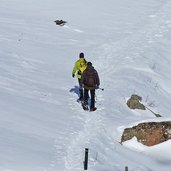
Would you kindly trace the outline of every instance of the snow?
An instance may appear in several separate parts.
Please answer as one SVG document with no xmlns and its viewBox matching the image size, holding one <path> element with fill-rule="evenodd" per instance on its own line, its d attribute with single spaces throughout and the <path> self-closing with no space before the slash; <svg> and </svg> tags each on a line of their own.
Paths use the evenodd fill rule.
<svg viewBox="0 0 171 171">
<path fill-rule="evenodd" d="M 143 0 L 139 1 L 125 0 L 120 1 L 114 0 L 88 0 L 84 1 L 76 0 L 31 0 L 27 1 L 19 0 L 0 0 L 0 171 L 83 171 L 84 149 L 89 147 L 89 171 L 123 171 L 126 165 L 132 171 L 171 171 L 171 159 L 170 155 L 171 147 L 171 140 L 152 147 L 147 147 L 137 142 L 135 138 L 121 145 L 119 142 L 124 129 L 142 122 L 151 121 L 171 121 L 170 111 L 171 91 L 171 57 L 171 2 L 167 0 Z M 76 101 L 78 97 L 78 87 L 77 78 L 73 79 L 71 74 L 74 63 L 78 58 L 79 52 L 84 52 L 87 60 L 92 62 L 99 74 L 103 91 L 96 90 L 96 100 L 97 112 L 84 112 Z M 150 111 L 130 110 L 126 104 L 126 100 L 134 93 L 140 95 L 144 104 L 151 105 L 150 109 L 163 116 L 157 119 Z M 55 25 L 54 20 L 62 19 L 68 22 L 62 27 Z"/>
</svg>

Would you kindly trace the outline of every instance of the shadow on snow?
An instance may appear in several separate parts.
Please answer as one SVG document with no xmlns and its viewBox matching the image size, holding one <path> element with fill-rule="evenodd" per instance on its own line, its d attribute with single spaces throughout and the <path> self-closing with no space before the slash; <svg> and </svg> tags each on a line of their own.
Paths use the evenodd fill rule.
<svg viewBox="0 0 171 171">
<path fill-rule="evenodd" d="M 79 86 L 75 86 L 74 88 L 71 88 L 69 92 L 77 94 L 79 97 Z"/>
</svg>

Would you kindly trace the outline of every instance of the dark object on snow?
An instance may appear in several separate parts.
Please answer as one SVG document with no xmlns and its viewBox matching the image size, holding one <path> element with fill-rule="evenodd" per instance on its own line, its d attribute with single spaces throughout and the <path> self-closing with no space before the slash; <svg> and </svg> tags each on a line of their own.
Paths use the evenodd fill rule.
<svg viewBox="0 0 171 171">
<path fill-rule="evenodd" d="M 84 166 L 84 170 L 87 170 L 88 168 L 88 150 L 90 149 L 86 148 L 85 149 L 85 157 Z"/>
<path fill-rule="evenodd" d="M 141 123 L 136 126 L 131 127 L 133 128 L 128 128 L 124 129 L 124 131 L 121 139 L 121 143 L 128 140 L 133 139 L 131 138 L 136 137 L 138 142 L 139 142 L 147 146 L 152 146 L 158 144 L 159 144 L 168 140 L 171 140 L 171 121 L 165 121 L 161 122 L 153 122 Z"/>
<path fill-rule="evenodd" d="M 63 26 L 68 22 L 61 20 L 57 20 L 53 22 L 57 23 L 56 24 L 56 25 Z"/>
<path fill-rule="evenodd" d="M 141 97 L 137 95 L 133 94 L 129 100 L 127 102 L 128 107 L 131 109 L 138 109 L 145 110 L 146 109 L 144 105 L 139 102 L 142 100 L 142 97 Z"/>
</svg>

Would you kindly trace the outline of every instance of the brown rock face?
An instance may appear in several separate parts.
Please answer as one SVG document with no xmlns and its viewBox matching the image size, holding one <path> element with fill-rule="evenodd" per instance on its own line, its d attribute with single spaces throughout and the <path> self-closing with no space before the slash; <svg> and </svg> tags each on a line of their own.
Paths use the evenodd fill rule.
<svg viewBox="0 0 171 171">
<path fill-rule="evenodd" d="M 131 128 L 126 128 L 123 133 L 121 140 L 121 143 L 128 140 L 132 139 L 134 136 L 136 137 L 138 141 L 147 146 L 152 146 L 161 143 L 170 139 L 171 139 L 171 121 L 167 121 L 169 122 L 155 122 L 141 123 L 136 126 L 135 126 Z"/>
</svg>

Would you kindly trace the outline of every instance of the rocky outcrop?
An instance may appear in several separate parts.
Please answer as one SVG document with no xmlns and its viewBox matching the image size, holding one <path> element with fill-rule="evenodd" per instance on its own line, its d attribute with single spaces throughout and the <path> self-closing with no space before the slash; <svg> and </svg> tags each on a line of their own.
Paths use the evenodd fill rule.
<svg viewBox="0 0 171 171">
<path fill-rule="evenodd" d="M 67 22 L 63 20 L 55 20 L 54 22 L 57 24 L 55 25 L 64 26 Z"/>
<path fill-rule="evenodd" d="M 142 97 L 141 97 L 137 95 L 133 94 L 129 100 L 127 102 L 127 106 L 131 109 L 138 109 L 145 110 L 145 106 L 139 102 L 142 100 Z"/>
<path fill-rule="evenodd" d="M 121 140 L 121 143 L 128 140 L 133 139 L 131 138 L 136 137 L 138 141 L 147 146 L 152 146 L 166 141 L 170 139 L 171 139 L 171 121 L 163 122 L 155 122 L 141 123 L 136 126 L 135 126 L 131 128 L 126 128 L 123 133 Z"/>
</svg>

